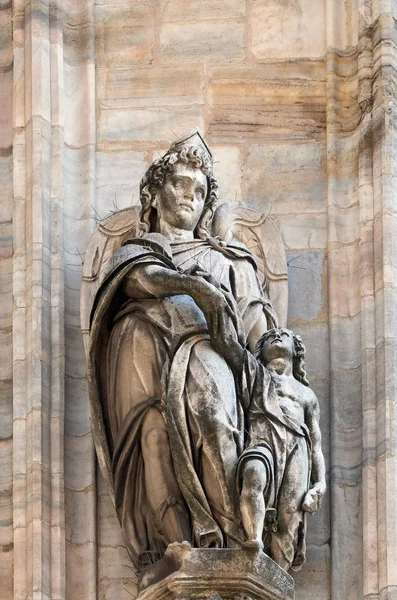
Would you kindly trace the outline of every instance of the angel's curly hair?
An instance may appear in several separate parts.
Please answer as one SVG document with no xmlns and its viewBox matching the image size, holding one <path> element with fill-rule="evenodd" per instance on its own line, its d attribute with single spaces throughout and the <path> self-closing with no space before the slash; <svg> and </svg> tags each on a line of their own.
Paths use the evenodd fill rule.
<svg viewBox="0 0 397 600">
<path fill-rule="evenodd" d="M 293 376 L 301 383 L 309 387 L 309 382 L 307 378 L 305 367 L 305 358 L 306 350 L 302 340 L 301 336 L 292 332 L 293 336 L 294 345 L 293 366 Z M 272 330 L 267 330 L 256 343 L 255 351 L 255 355 L 259 360 L 264 340 L 266 337 Z"/>
<path fill-rule="evenodd" d="M 151 231 L 153 227 L 153 204 L 156 193 L 163 184 L 165 180 L 166 175 L 173 172 L 177 163 L 180 162 L 191 165 L 195 168 L 199 169 L 206 175 L 208 183 L 208 192 L 205 201 L 203 211 L 195 230 L 194 235 L 199 238 L 206 239 L 210 235 L 210 231 L 215 205 L 219 198 L 218 191 L 218 182 L 214 174 L 211 159 L 205 151 L 198 146 L 190 146 L 179 149 L 172 149 L 165 154 L 162 158 L 158 159 L 149 167 L 142 180 L 140 186 L 140 198 L 141 206 L 139 228 L 140 234 L 143 235 Z"/>
</svg>

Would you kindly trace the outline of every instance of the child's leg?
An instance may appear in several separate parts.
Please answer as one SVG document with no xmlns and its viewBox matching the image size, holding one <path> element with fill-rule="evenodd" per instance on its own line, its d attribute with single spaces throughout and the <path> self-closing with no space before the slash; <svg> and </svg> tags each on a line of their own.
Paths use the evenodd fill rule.
<svg viewBox="0 0 397 600">
<path fill-rule="evenodd" d="M 242 466 L 242 489 L 240 499 L 240 508 L 244 529 L 248 539 L 247 545 L 263 548 L 262 537 L 263 533 L 266 509 L 264 498 L 264 492 L 267 482 L 267 475 L 265 466 L 261 460 L 254 458 L 245 461 Z"/>
</svg>

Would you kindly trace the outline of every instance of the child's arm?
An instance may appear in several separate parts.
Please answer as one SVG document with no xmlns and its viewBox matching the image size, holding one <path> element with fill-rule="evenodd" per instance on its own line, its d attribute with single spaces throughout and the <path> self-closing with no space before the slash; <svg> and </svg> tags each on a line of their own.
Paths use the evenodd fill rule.
<svg viewBox="0 0 397 600">
<path fill-rule="evenodd" d="M 303 509 L 312 513 L 317 512 L 321 507 L 322 498 L 326 490 L 325 471 L 325 462 L 321 445 L 321 432 L 319 422 L 320 413 L 318 400 L 314 393 L 311 392 L 311 397 L 305 412 L 305 421 L 310 433 L 312 445 L 312 467 L 311 478 L 312 486 L 304 498 Z"/>
</svg>

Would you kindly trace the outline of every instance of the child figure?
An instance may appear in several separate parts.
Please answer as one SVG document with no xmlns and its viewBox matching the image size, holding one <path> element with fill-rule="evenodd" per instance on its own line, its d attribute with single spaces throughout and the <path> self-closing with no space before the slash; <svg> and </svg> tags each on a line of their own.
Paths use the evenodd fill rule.
<svg viewBox="0 0 397 600">
<path fill-rule="evenodd" d="M 269 547 L 264 548 L 283 569 L 299 570 L 305 559 L 305 512 L 314 513 L 320 509 L 323 495 L 326 489 L 325 476 L 325 464 L 321 446 L 321 434 L 319 424 L 319 407 L 316 395 L 309 389 L 303 364 L 305 350 L 300 338 L 287 329 L 273 329 L 268 331 L 259 339 L 256 349 L 256 359 L 249 353 L 245 351 L 245 361 L 250 401 L 247 418 L 249 429 L 248 445 L 239 460 L 237 476 L 243 525 L 248 539 L 245 546 L 263 549 L 263 539 L 270 540 Z"/>
</svg>

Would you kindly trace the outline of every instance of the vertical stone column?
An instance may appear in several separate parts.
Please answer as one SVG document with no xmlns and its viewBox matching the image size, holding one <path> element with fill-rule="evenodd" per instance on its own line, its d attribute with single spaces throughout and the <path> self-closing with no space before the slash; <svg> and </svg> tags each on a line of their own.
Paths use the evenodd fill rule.
<svg viewBox="0 0 397 600">
<path fill-rule="evenodd" d="M 395 158 L 394 154 L 396 111 L 395 86 L 395 22 L 397 6 L 393 1 L 360 0 L 350 11 L 334 2 L 329 2 L 328 19 L 328 145 L 329 273 L 331 342 L 330 346 L 332 410 L 333 414 L 331 491 L 332 499 L 332 599 L 363 598 L 370 600 L 388 600 L 397 598 L 397 482 L 396 377 L 396 267 Z M 345 28 L 340 17 L 345 14 Z"/>
<path fill-rule="evenodd" d="M 12 598 L 16 600 L 39 599 L 63 600 L 67 597 L 96 598 L 96 514 L 95 461 L 90 429 L 86 389 L 73 385 L 74 380 L 85 381 L 85 363 L 79 324 L 79 288 L 81 277 L 81 253 L 94 227 L 92 208 L 94 195 L 95 145 L 95 108 L 93 2 L 66 2 L 62 0 L 14 0 L 13 5 L 13 72 L 14 91 L 13 116 L 13 352 L 13 490 L 14 588 Z M 65 484 L 74 491 L 68 497 L 70 510 L 65 511 Z M 73 436 L 64 457 L 65 433 Z M 70 399 L 65 412 L 65 380 Z M 81 29 L 84 35 L 81 41 L 72 36 Z M 77 491 L 90 501 L 81 503 Z M 68 192 L 68 211 L 63 200 Z M 84 549 L 80 552 L 79 543 L 82 536 Z M 66 539 L 72 546 L 67 553 Z M 65 327 L 69 345 L 65 341 Z M 87 22 L 90 35 L 86 36 Z M 67 566 L 70 574 L 68 587 Z M 76 25 L 76 12 L 80 22 Z"/>
<path fill-rule="evenodd" d="M 0 590 L 4 600 L 11 600 L 13 591 L 13 541 L 12 518 L 12 462 L 13 458 L 12 441 L 12 296 L 12 139 L 12 96 L 13 92 L 12 51 L 12 13 L 10 3 L 0 2 L 0 137 L 0 315 L 0 524 Z"/>
<path fill-rule="evenodd" d="M 14 600 L 24 599 L 28 597 L 51 598 L 51 447 L 50 437 L 51 403 L 51 196 L 51 135 L 49 5 L 36 1 L 29 3 L 20 1 L 14 2 L 14 79 L 15 83 L 14 104 L 14 319 L 14 533 L 15 556 Z"/>
<path fill-rule="evenodd" d="M 397 167 L 395 151 L 397 115 L 395 80 L 395 68 L 397 53 L 395 44 L 397 9 L 397 3 L 393 0 L 372 3 L 373 83 L 373 179 L 374 201 L 374 254 L 376 397 L 376 452 L 374 456 L 376 468 L 377 516 L 378 595 L 368 595 L 368 599 L 377 598 L 381 600 L 395 600 L 397 596 L 397 396 L 397 206 L 397 187 L 396 183 Z M 370 520 L 369 525 L 376 529 Z"/>
<path fill-rule="evenodd" d="M 65 13 L 64 32 L 64 115 L 65 129 L 63 161 L 64 210 L 63 214 L 64 228 L 63 253 L 64 257 L 65 331 L 65 499 L 66 539 L 66 598 L 72 600 L 79 598 L 90 600 L 97 600 L 97 517 L 96 462 L 90 419 L 86 375 L 86 363 L 80 325 L 80 290 L 82 275 L 82 261 L 90 236 L 96 227 L 95 184 L 95 154 L 96 132 L 95 105 L 94 0 L 62 0 Z"/>
<path fill-rule="evenodd" d="M 330 481 L 331 517 L 331 596 L 333 600 L 361 599 L 362 581 L 361 462 L 362 442 L 361 355 L 360 331 L 361 325 L 361 301 L 359 272 L 360 256 L 360 216 L 358 179 L 360 134 L 359 127 L 361 114 L 358 103 L 357 66 L 357 30 L 354 20 L 358 13 L 347 3 L 330 0 L 327 4 L 327 156 L 328 174 L 328 279 L 329 301 L 330 353 L 331 459 Z"/>
</svg>

